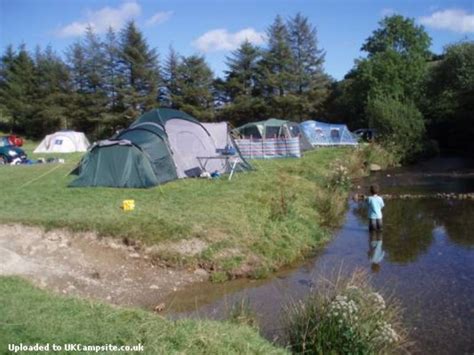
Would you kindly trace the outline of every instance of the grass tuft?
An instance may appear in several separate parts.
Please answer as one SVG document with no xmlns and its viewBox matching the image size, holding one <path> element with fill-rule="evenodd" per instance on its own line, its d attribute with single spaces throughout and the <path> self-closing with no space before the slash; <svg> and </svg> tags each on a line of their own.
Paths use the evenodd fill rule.
<svg viewBox="0 0 474 355">
<path fill-rule="evenodd" d="M 401 323 L 401 310 L 397 302 L 391 298 L 386 299 L 379 293 L 374 291 L 369 282 L 367 275 L 361 271 L 356 271 L 349 277 L 344 277 L 340 274 L 336 275 L 334 280 L 327 280 L 315 288 L 310 296 L 305 300 L 292 303 L 285 312 L 287 317 L 285 330 L 293 353 L 332 354 L 389 354 L 405 352 L 408 347 L 407 332 Z"/>
</svg>

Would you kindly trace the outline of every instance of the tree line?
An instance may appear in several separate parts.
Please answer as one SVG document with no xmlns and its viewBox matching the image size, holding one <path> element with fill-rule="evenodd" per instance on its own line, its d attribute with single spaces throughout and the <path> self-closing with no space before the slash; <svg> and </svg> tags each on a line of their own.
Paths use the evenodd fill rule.
<svg viewBox="0 0 474 355">
<path fill-rule="evenodd" d="M 164 59 L 150 46 L 133 20 L 117 32 L 111 29 L 101 38 L 89 27 L 83 37 L 68 48 L 64 56 L 60 56 L 49 46 L 30 53 L 24 45 L 17 48 L 7 46 L 0 60 L 0 129 L 13 131 L 37 138 L 59 129 L 74 129 L 83 131 L 94 138 L 107 137 L 118 128 L 125 127 L 145 111 L 158 107 L 169 107 L 182 110 L 203 121 L 228 121 L 237 126 L 248 122 L 271 117 L 284 118 L 299 121 L 321 117 L 329 121 L 344 122 L 351 128 L 371 127 L 377 130 L 383 143 L 404 159 L 413 158 L 427 148 L 428 139 L 435 139 L 444 147 L 473 149 L 474 42 L 467 40 L 447 46 L 440 56 L 430 52 L 431 39 L 422 26 L 415 25 L 414 20 L 397 15 L 384 18 L 360 48 L 367 56 L 355 60 L 354 66 L 341 81 L 335 81 L 324 71 L 325 53 L 318 43 L 316 28 L 300 13 L 286 20 L 278 15 L 266 31 L 266 45 L 259 48 L 246 40 L 226 58 L 226 69 L 222 78 L 216 78 L 202 55 L 182 56 L 171 46 Z"/>
</svg>

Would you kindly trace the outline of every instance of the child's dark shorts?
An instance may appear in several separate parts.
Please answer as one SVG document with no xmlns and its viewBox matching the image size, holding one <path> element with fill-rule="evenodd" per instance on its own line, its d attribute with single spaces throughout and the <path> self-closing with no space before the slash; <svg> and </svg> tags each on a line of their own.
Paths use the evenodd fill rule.
<svg viewBox="0 0 474 355">
<path fill-rule="evenodd" d="M 377 230 L 378 231 L 382 230 L 382 219 L 369 219 L 369 231 L 373 231 Z"/>
</svg>

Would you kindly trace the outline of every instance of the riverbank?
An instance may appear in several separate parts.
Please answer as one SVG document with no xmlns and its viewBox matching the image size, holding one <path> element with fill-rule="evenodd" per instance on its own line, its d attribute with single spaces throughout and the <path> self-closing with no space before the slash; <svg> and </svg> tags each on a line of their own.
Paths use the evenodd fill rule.
<svg viewBox="0 0 474 355">
<path fill-rule="evenodd" d="M 257 171 L 239 174 L 232 179 L 206 180 L 197 179 L 176 181 L 151 189 L 70 188 L 66 185 L 72 179 L 68 174 L 80 158 L 77 154 L 66 158 L 66 164 L 6 167 L 0 168 L 0 184 L 6 187 L 3 191 L 5 201 L 11 201 L 0 213 L 0 223 L 39 226 L 47 230 L 64 229 L 75 233 L 94 231 L 99 238 L 106 237 L 114 238 L 146 256 L 151 263 L 192 270 L 202 269 L 211 274 L 211 280 L 220 281 L 237 277 L 264 277 L 269 273 L 300 258 L 329 239 L 328 228 L 339 224 L 345 205 L 347 179 L 365 172 L 363 163 L 379 162 L 370 148 L 324 148 L 309 152 L 301 159 L 286 159 L 266 161 L 253 161 Z M 120 207 L 124 199 L 135 199 L 135 211 L 124 212 Z"/>
<path fill-rule="evenodd" d="M 286 350 L 277 348 L 259 336 L 256 330 L 248 326 L 223 322 L 191 320 L 170 321 L 151 313 L 135 309 L 118 308 L 68 297 L 57 296 L 37 289 L 20 279 L 3 276 L 0 280 L 0 313 L 2 317 L 0 324 L 0 352 L 7 353 L 8 344 L 23 345 L 61 346 L 63 350 L 57 353 L 68 353 L 63 347 L 68 344 L 79 344 L 83 350 L 90 346 L 98 346 L 100 354 L 106 352 L 102 346 L 142 346 L 142 352 L 131 349 L 126 353 L 165 354 L 177 353 L 184 354 L 239 354 L 243 353 L 262 354 L 286 354 Z M 85 352 L 94 353 L 98 351 L 91 350 Z"/>
<path fill-rule="evenodd" d="M 350 177 L 363 175 L 371 162 L 384 163 L 369 147 L 357 148 L 318 149 L 297 160 L 254 161 L 257 171 L 238 175 L 232 180 L 186 180 L 174 182 L 150 190 L 100 189 L 70 189 L 66 187 L 70 178 L 67 174 L 80 156 L 65 157 L 66 163 L 61 165 L 6 167 L 0 170 L 0 183 L 10 188 L 4 190 L 6 199 L 13 202 L 0 213 L 3 261 L 2 275 L 20 275 L 33 280 L 34 284 L 66 295 L 99 300 L 119 305 L 137 305 L 158 311 L 170 305 L 159 303 L 161 299 L 191 283 L 211 277 L 215 282 L 243 276 L 257 278 L 297 260 L 329 239 L 331 226 L 337 226 L 344 214 Z M 205 322 L 193 320 L 169 321 L 139 310 L 131 310 L 57 296 L 34 288 L 19 279 L 2 277 L 0 283 L 1 313 L 7 315 L 2 343 L 33 342 L 99 344 L 140 340 L 151 352 L 232 353 L 282 353 L 286 350 L 272 348 L 254 329 L 220 322 Z M 120 209 L 121 200 L 135 198 L 136 210 L 126 213 Z M 163 335 L 162 343 L 151 339 L 154 331 Z M 50 331 L 65 323 L 73 325 L 55 332 Z M 79 335 L 70 332 L 74 329 L 83 329 Z"/>
</svg>

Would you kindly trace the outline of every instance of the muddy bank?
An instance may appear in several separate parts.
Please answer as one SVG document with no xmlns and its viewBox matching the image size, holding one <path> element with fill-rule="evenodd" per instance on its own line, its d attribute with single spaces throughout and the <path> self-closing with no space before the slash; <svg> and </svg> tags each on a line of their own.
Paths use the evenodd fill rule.
<svg viewBox="0 0 474 355">
<path fill-rule="evenodd" d="M 115 239 L 107 238 L 98 238 L 95 233 L 73 233 L 63 230 L 45 231 L 41 228 L 18 225 L 0 225 L 0 276 L 15 275 L 27 278 L 40 288 L 52 290 L 58 293 L 105 301 L 116 305 L 137 306 L 153 309 L 173 293 L 193 283 L 206 280 L 208 276 L 204 270 L 184 270 L 170 269 L 153 261 L 146 249 L 136 245 L 127 245 Z"/>
</svg>

